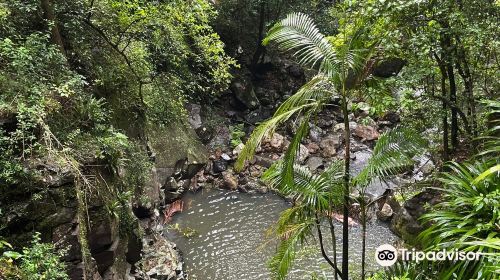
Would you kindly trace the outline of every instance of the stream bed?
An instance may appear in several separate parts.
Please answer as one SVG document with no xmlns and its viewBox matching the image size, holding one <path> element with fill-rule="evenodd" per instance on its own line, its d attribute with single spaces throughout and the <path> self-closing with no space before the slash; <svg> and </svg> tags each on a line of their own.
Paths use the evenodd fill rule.
<svg viewBox="0 0 500 280">
<path fill-rule="evenodd" d="M 277 243 L 265 233 L 277 220 L 281 212 L 290 206 L 280 197 L 274 193 L 260 194 L 250 194 L 220 190 L 203 190 L 196 193 L 190 192 L 183 196 L 184 204 L 184 212 L 176 214 L 166 232 L 167 236 L 176 244 L 183 254 L 185 265 L 185 270 L 190 280 L 257 280 L 270 279 L 267 263 L 275 252 Z M 298 258 L 291 270 L 288 279 L 311 279 L 312 272 L 324 275 L 333 280 L 331 270 L 322 257 L 319 250 L 319 246 L 313 241 L 297 254 Z M 367 231 L 367 271 L 373 271 L 380 268 L 375 262 L 374 257 L 375 248 L 386 243 L 393 244 L 398 238 L 389 230 L 388 225 L 377 221 L 369 224 Z M 350 269 L 354 274 L 359 273 L 361 261 L 361 226 L 352 226 L 350 230 Z M 340 251 L 342 225 L 336 221 L 336 233 L 337 245 Z M 331 249 L 331 240 L 329 232 L 325 229 L 325 246 Z M 341 255 L 339 250 L 338 258 L 340 261 Z M 193 233 L 191 237 L 185 236 Z"/>
</svg>

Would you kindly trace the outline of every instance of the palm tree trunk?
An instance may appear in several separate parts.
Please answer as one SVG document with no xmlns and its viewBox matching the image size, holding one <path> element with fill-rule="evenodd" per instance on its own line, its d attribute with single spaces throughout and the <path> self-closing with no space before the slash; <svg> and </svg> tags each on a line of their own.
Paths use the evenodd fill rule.
<svg viewBox="0 0 500 280">
<path fill-rule="evenodd" d="M 344 139 L 345 143 L 344 164 L 344 192 L 343 215 L 343 223 L 342 246 L 342 280 L 348 280 L 348 271 L 349 259 L 348 254 L 349 252 L 348 230 L 349 204 L 349 199 L 350 163 L 350 132 L 348 114 L 347 101 L 345 89 L 345 85 L 342 94 L 342 110 L 344 121 Z"/>
<path fill-rule="evenodd" d="M 362 257 L 361 270 L 361 279 L 364 280 L 365 278 L 365 268 L 366 248 L 366 213 L 367 209 L 366 204 L 365 197 L 362 197 L 361 204 L 361 213 L 362 233 L 362 254 L 361 259 Z"/>
<path fill-rule="evenodd" d="M 332 217 L 328 217 L 328 221 L 329 223 L 331 236 L 332 240 L 333 254 L 333 262 L 335 267 L 338 267 L 337 263 L 336 242 L 336 238 L 334 228 L 333 219 Z M 338 280 L 338 276 L 336 272 L 334 275 L 334 279 L 337 280 Z"/>
<path fill-rule="evenodd" d="M 315 213 L 315 217 L 316 225 L 320 247 L 323 258 L 327 261 L 334 270 L 335 275 L 337 274 L 341 274 L 341 273 L 338 268 L 331 260 L 328 256 L 324 247 L 323 237 L 321 229 L 320 221 L 317 213 Z"/>
</svg>

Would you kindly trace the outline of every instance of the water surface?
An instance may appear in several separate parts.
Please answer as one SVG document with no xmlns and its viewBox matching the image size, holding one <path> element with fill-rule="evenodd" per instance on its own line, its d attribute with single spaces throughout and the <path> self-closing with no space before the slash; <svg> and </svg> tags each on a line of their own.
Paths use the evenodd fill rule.
<svg viewBox="0 0 500 280">
<path fill-rule="evenodd" d="M 195 230 L 197 234 L 193 237 L 187 238 L 176 230 L 169 230 L 167 234 L 176 243 L 183 253 L 186 266 L 185 270 L 191 280 L 254 280 L 269 279 L 269 272 L 266 264 L 270 257 L 275 253 L 276 243 L 269 239 L 265 232 L 277 221 L 280 212 L 290 206 L 281 198 L 274 194 L 248 194 L 218 190 L 204 190 L 195 194 L 189 193 L 184 196 L 186 210 L 182 213 L 177 213 L 171 224 L 177 224 L 182 228 L 190 228 Z M 321 256 L 318 247 L 314 242 L 299 253 L 299 259 L 291 270 L 289 279 L 309 279 L 312 272 L 324 273 L 328 276 L 332 276 L 329 268 Z M 397 239 L 390 231 L 386 225 L 376 223 L 369 225 L 367 243 L 367 259 L 368 267 L 373 270 L 379 268 L 374 262 L 373 255 L 376 247 L 385 243 L 392 243 Z M 351 270 L 359 270 L 361 249 L 360 226 L 350 228 Z M 336 222 L 336 231 L 338 247 L 340 250 L 341 236 L 341 224 Z M 331 240 L 329 232 L 325 227 L 325 245 L 331 249 Z M 339 261 L 342 256 L 338 254 Z"/>
</svg>

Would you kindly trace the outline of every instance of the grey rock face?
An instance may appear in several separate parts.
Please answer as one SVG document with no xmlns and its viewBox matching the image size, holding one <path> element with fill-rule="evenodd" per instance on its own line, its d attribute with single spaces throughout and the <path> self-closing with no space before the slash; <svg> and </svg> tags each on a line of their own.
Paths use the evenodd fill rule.
<svg viewBox="0 0 500 280">
<path fill-rule="evenodd" d="M 253 86 L 251 83 L 245 80 L 241 80 L 233 83 L 230 88 L 232 92 L 238 101 L 242 103 L 246 108 L 251 109 L 255 109 L 259 107 L 260 103 L 254 91 Z"/>
<path fill-rule="evenodd" d="M 390 204 L 385 203 L 382 208 L 376 212 L 377 218 L 382 221 L 388 221 L 392 218 L 393 212 L 392 208 L 388 205 Z"/>
<path fill-rule="evenodd" d="M 336 150 L 340 145 L 341 141 L 339 135 L 329 135 L 329 136 L 325 138 L 320 142 L 321 154 L 324 158 L 328 158 L 332 157 L 336 155 Z"/>
<path fill-rule="evenodd" d="M 319 157 L 311 157 L 307 160 L 306 164 L 312 172 L 319 168 L 323 166 L 324 166 L 323 161 L 323 159 Z"/>
</svg>

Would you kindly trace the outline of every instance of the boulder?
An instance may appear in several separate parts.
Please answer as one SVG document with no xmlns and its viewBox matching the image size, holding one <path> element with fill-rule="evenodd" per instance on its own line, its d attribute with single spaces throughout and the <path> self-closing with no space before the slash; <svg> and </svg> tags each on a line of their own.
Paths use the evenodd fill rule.
<svg viewBox="0 0 500 280">
<path fill-rule="evenodd" d="M 231 159 L 231 158 L 228 154 L 224 153 L 222 153 L 221 156 L 222 159 L 226 161 L 230 161 Z"/>
<path fill-rule="evenodd" d="M 354 130 L 354 134 L 362 139 L 370 141 L 378 139 L 380 136 L 379 132 L 374 127 L 370 126 L 361 125 L 357 125 L 357 126 Z"/>
<path fill-rule="evenodd" d="M 281 152 L 284 148 L 285 141 L 285 137 L 278 133 L 272 133 L 274 134 L 270 137 L 265 138 L 262 144 L 267 150 L 274 152 Z"/>
<path fill-rule="evenodd" d="M 311 171 L 315 171 L 317 169 L 323 166 L 324 166 L 323 161 L 323 159 L 319 157 L 311 157 L 307 160 L 306 164 Z"/>
<path fill-rule="evenodd" d="M 245 115 L 244 118 L 247 123 L 254 124 L 261 122 L 271 117 L 275 109 L 271 106 L 261 106 Z"/>
<path fill-rule="evenodd" d="M 239 144 L 234 148 L 232 152 L 234 156 L 238 156 L 244 148 L 245 145 L 242 143 Z"/>
<path fill-rule="evenodd" d="M 255 157 L 254 155 L 255 164 L 263 167 L 268 168 L 274 163 L 274 160 L 270 158 L 263 156 L 256 155 Z"/>
<path fill-rule="evenodd" d="M 416 195 L 404 203 L 404 205 L 397 210 L 395 210 L 391 221 L 390 228 L 393 232 L 402 238 L 406 242 L 414 245 L 417 235 L 425 229 L 425 225 L 421 224 L 419 220 L 420 217 L 427 212 L 427 206 L 437 204 L 440 200 L 440 194 L 436 191 L 431 189 L 427 189 Z M 387 201 L 390 205 L 390 200 Z"/>
<path fill-rule="evenodd" d="M 188 112 L 188 121 L 192 128 L 196 130 L 202 126 L 201 111 L 201 106 L 197 104 L 188 104 L 187 103 L 186 108 Z"/>
<path fill-rule="evenodd" d="M 306 162 L 305 161 L 309 156 L 309 152 L 307 147 L 301 144 L 300 144 L 298 153 L 297 157 L 297 161 L 300 163 Z"/>
<path fill-rule="evenodd" d="M 213 136 L 207 145 L 209 149 L 214 150 L 218 148 L 222 148 L 225 149 L 230 147 L 231 136 L 231 132 L 228 126 L 224 125 L 217 126 L 214 130 Z"/>
<path fill-rule="evenodd" d="M 146 133 L 151 151 L 155 154 L 155 166 L 159 176 L 158 180 L 163 184 L 167 178 L 173 175 L 179 165 L 182 161 L 181 172 L 187 175 L 182 178 L 188 178 L 193 176 L 208 162 L 208 151 L 199 140 L 195 132 L 190 125 L 186 125 L 179 122 L 174 122 L 164 127 L 149 125 L 146 129 Z"/>
<path fill-rule="evenodd" d="M 230 87 L 231 90 L 234 95 L 239 102 L 249 109 L 255 109 L 259 107 L 260 103 L 254 91 L 253 86 L 250 82 L 245 79 L 241 79 L 243 80 L 233 82 Z"/>
<path fill-rule="evenodd" d="M 138 263 L 137 267 L 139 271 L 144 271 L 141 275 L 137 275 L 135 279 L 143 279 L 147 280 L 160 279 L 170 280 L 185 279 L 182 275 L 182 270 L 183 264 L 181 260 L 181 257 L 174 244 L 161 236 L 158 236 L 151 240 L 145 240 L 144 242 L 143 259 Z"/>
<path fill-rule="evenodd" d="M 300 78 L 304 76 L 304 70 L 298 65 L 294 64 L 288 67 L 288 72 L 290 75 L 291 76 L 295 78 Z"/>
<path fill-rule="evenodd" d="M 318 127 L 325 129 L 331 128 L 335 122 L 335 121 L 332 116 L 326 115 L 321 115 L 323 116 L 319 117 L 317 123 Z"/>
<path fill-rule="evenodd" d="M 223 179 L 224 187 L 230 190 L 236 190 L 238 187 L 238 181 L 237 179 L 232 173 L 228 172 L 223 172 L 222 175 L 223 175 Z"/>
<path fill-rule="evenodd" d="M 337 132 L 343 132 L 344 130 L 344 125 L 343 123 L 339 123 L 334 126 L 334 131 Z M 352 121 L 350 121 L 349 124 L 349 128 L 351 132 L 355 130 L 357 128 L 358 124 L 356 122 Z"/>
<path fill-rule="evenodd" d="M 255 89 L 255 95 L 262 105 L 270 105 L 275 103 L 275 99 L 276 101 L 279 97 L 276 91 L 271 89 L 261 88 L 263 87 L 259 87 Z"/>
<path fill-rule="evenodd" d="M 314 142 L 320 142 L 322 134 L 322 132 L 321 128 L 317 127 L 318 126 L 311 125 L 311 128 L 309 134 L 309 138 Z"/>
<path fill-rule="evenodd" d="M 313 142 L 309 143 L 306 147 L 307 147 L 310 154 L 314 154 L 318 152 L 320 149 L 319 145 Z"/>
<path fill-rule="evenodd" d="M 336 155 L 336 150 L 340 145 L 341 144 L 340 135 L 330 135 L 322 140 L 320 143 L 321 152 L 322 156 L 326 158 L 330 158 Z"/>
<path fill-rule="evenodd" d="M 380 210 L 379 209 L 376 213 L 377 218 L 382 221 L 388 221 L 392 218 L 393 212 L 393 211 L 389 204 L 385 203 Z"/>
<path fill-rule="evenodd" d="M 228 165 L 227 161 L 226 161 L 222 159 L 218 159 L 220 160 L 215 160 L 213 161 L 212 170 L 213 174 L 217 174 L 223 172 L 227 170 Z"/>
<path fill-rule="evenodd" d="M 384 59 L 377 62 L 376 63 L 373 68 L 372 72 L 375 77 L 386 78 L 392 77 L 397 75 L 407 63 L 407 61 L 403 59 L 395 57 L 391 57 Z"/>
<path fill-rule="evenodd" d="M 391 123 L 392 124 L 396 124 L 400 122 L 400 118 L 399 114 L 398 114 L 394 112 L 386 112 L 388 113 L 384 114 L 380 120 L 383 121 L 387 121 Z"/>
</svg>

